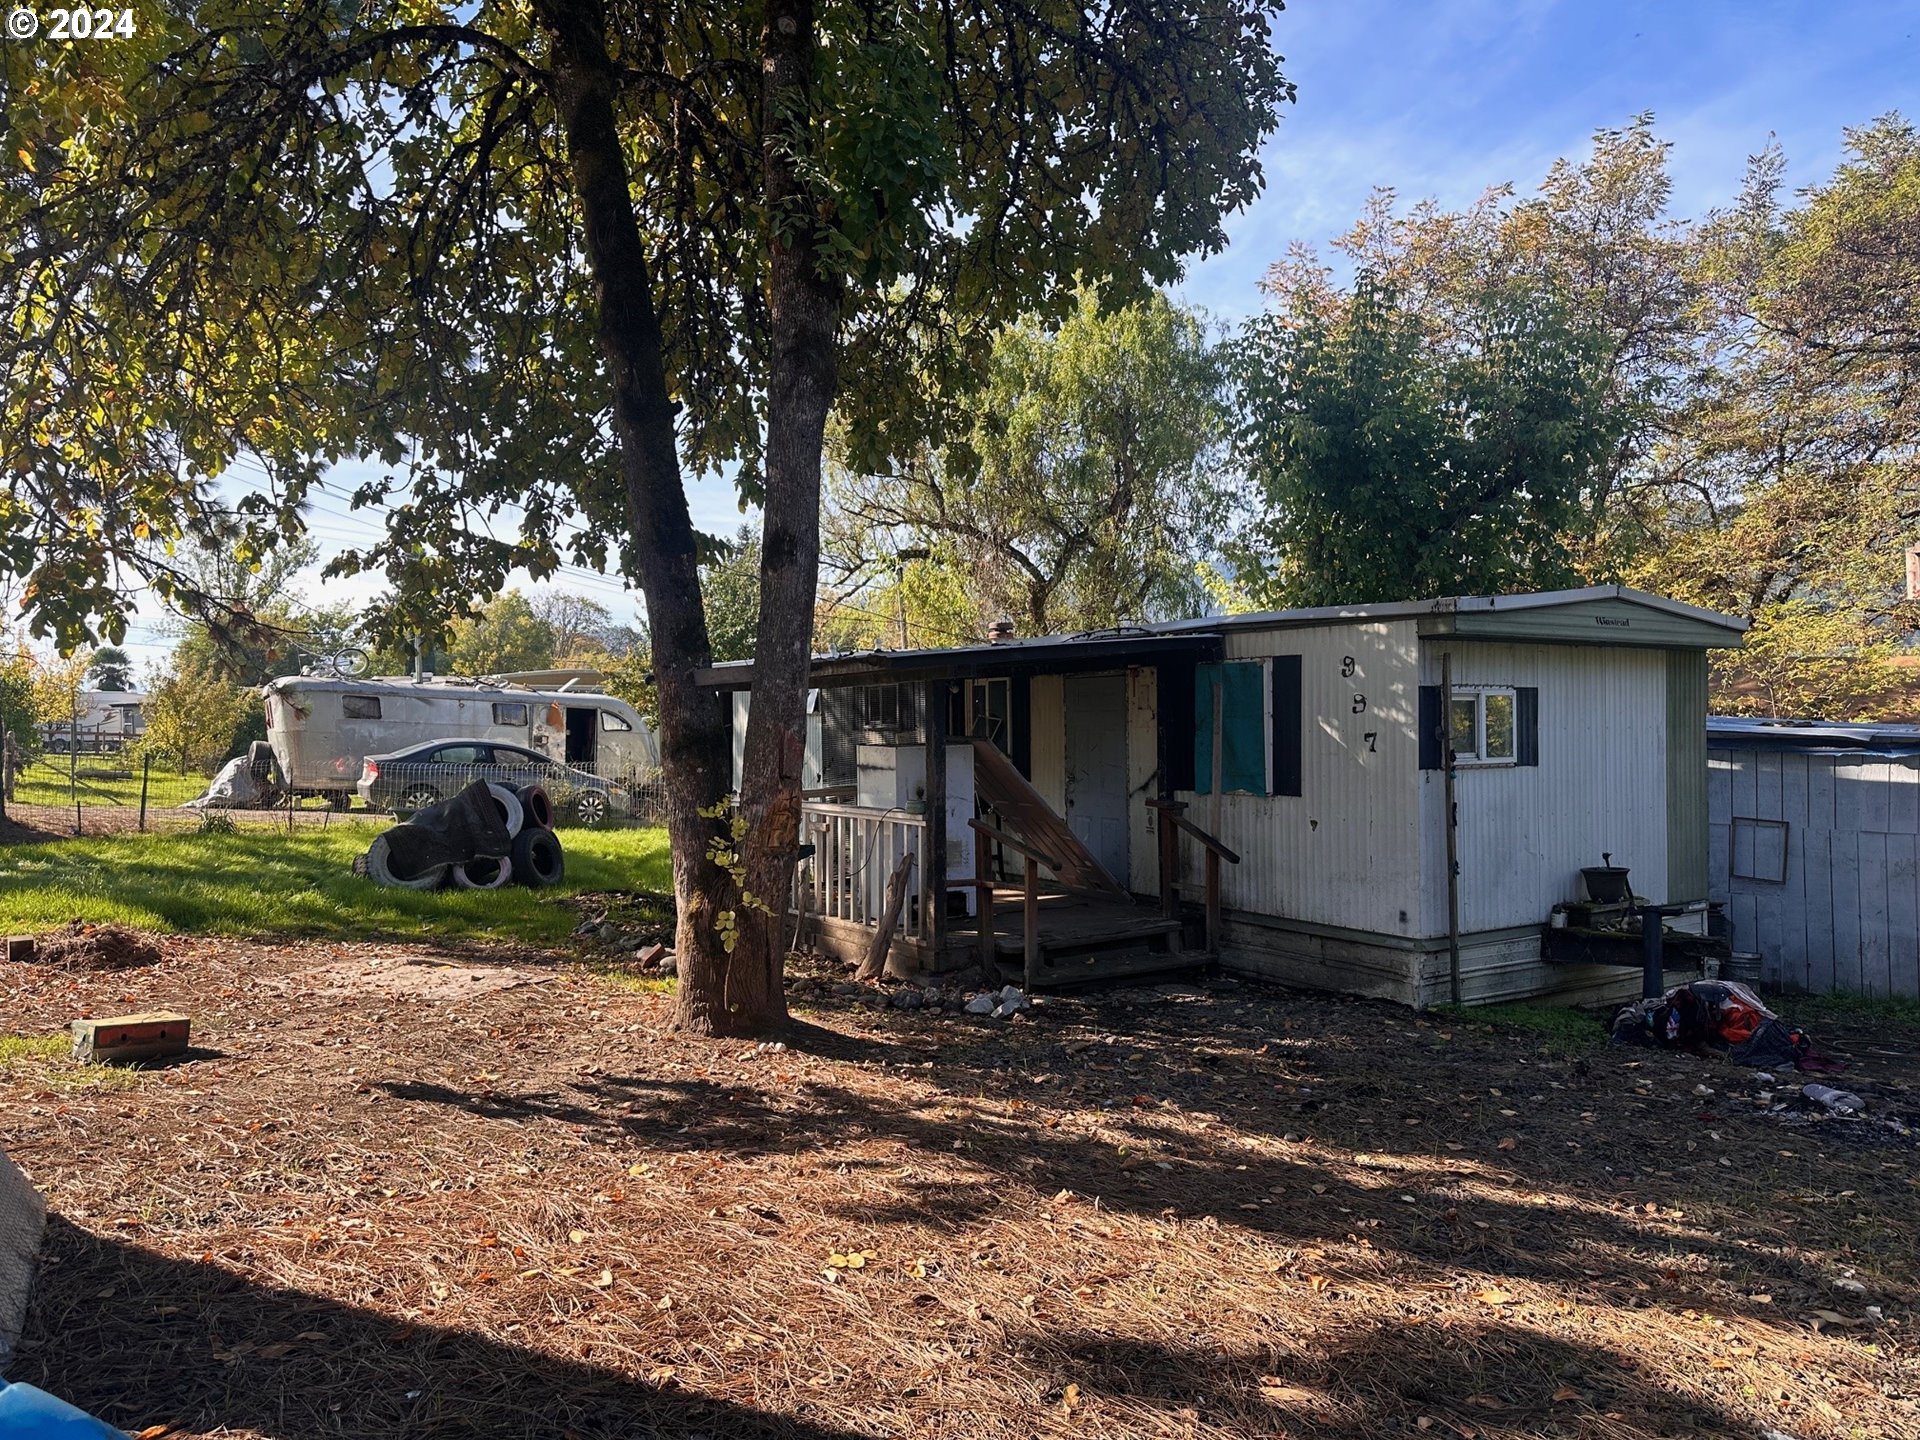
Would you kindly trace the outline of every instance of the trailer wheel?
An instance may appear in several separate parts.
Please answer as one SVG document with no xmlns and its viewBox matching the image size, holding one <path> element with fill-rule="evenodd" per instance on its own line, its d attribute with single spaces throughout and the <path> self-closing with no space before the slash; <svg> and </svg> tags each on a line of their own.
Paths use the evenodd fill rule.
<svg viewBox="0 0 1920 1440">
<path fill-rule="evenodd" d="M 449 867 L 445 865 L 433 866 L 418 876 L 402 878 L 394 874 L 390 866 L 390 854 L 387 836 L 383 834 L 375 838 L 364 857 L 367 876 L 376 883 L 387 887 L 423 891 L 437 889 L 443 882 Z"/>
<path fill-rule="evenodd" d="M 514 875 L 524 883 L 536 889 L 559 883 L 564 876 L 564 851 L 554 831 L 539 829 L 523 829 L 513 842 L 511 860 Z"/>
<path fill-rule="evenodd" d="M 511 786 L 490 780 L 486 782 L 489 794 L 501 811 L 505 828 L 510 839 L 519 835 L 525 826 L 526 812 L 520 797 Z"/>
<path fill-rule="evenodd" d="M 514 868 L 510 857 L 476 857 L 475 859 L 453 864 L 450 872 L 455 887 L 464 890 L 493 890 L 501 888 L 513 877 Z"/>
<path fill-rule="evenodd" d="M 262 785 L 272 788 L 280 788 L 276 779 L 277 759 L 269 741 L 253 741 L 248 748 L 248 769 L 253 778 Z"/>
</svg>

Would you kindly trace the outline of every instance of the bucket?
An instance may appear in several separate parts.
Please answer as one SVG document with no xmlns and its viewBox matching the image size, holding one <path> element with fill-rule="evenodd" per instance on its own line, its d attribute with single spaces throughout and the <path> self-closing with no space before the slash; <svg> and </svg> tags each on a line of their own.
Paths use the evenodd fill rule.
<svg viewBox="0 0 1920 1440">
<path fill-rule="evenodd" d="M 1583 868 L 1580 873 L 1588 899 L 1595 903 L 1616 903 L 1626 901 L 1631 897 L 1628 885 L 1629 868 L 1609 866 Z"/>
<path fill-rule="evenodd" d="M 1755 986 L 1762 980 L 1762 958 L 1758 953 L 1735 951 L 1731 952 L 1721 968 L 1721 978 Z"/>
</svg>

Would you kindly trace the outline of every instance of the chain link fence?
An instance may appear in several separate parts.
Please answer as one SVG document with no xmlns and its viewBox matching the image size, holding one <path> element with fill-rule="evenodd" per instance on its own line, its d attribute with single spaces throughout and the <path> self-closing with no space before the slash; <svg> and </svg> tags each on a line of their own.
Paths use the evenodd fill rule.
<svg viewBox="0 0 1920 1440">
<path fill-rule="evenodd" d="M 39 835 L 65 836 L 177 831 L 201 828 L 209 815 L 220 815 L 241 826 L 324 826 L 344 820 L 392 820 L 454 796 L 476 780 L 518 788 L 537 784 L 546 793 L 556 829 L 649 826 L 665 823 L 665 787 L 659 771 L 587 764 L 527 766 L 415 759 L 390 765 L 349 789 L 294 791 L 275 784 L 271 772 L 262 783 L 203 801 L 214 782 L 208 775 L 180 771 L 148 756 L 123 752 L 115 754 L 43 754 L 22 764 L 5 794 L 0 819 Z"/>
</svg>

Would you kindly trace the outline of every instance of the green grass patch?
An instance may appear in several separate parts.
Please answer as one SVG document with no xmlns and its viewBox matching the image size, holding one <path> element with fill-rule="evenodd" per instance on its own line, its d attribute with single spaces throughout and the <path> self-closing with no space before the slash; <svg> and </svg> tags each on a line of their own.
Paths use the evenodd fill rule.
<svg viewBox="0 0 1920 1440">
<path fill-rule="evenodd" d="M 1608 1038 L 1608 1028 L 1591 1013 L 1563 1006 L 1533 1005 L 1515 1003 L 1476 1007 L 1446 1005 L 1433 1007 L 1433 1013 L 1464 1023 L 1479 1023 L 1526 1032 L 1540 1041 L 1543 1048 L 1559 1055 L 1580 1055 L 1600 1048 Z"/>
<path fill-rule="evenodd" d="M 50 1090 L 125 1089 L 139 1084 L 140 1071 L 122 1066 L 83 1063 L 72 1057 L 72 1039 L 66 1032 L 40 1037 L 0 1036 L 0 1079 L 33 1085 Z"/>
<path fill-rule="evenodd" d="M 78 756 L 77 778 L 70 775 L 68 757 L 43 755 L 20 773 L 15 798 L 22 805 L 55 806 L 71 805 L 75 788 L 82 807 L 138 808 L 142 781 L 139 758 L 124 755 Z M 155 809 L 177 807 L 205 792 L 207 778 L 197 774 L 180 775 L 156 764 L 149 778 L 148 806 Z"/>
<path fill-rule="evenodd" d="M 672 993 L 676 986 L 675 977 L 650 974 L 619 965 L 595 965 L 589 966 L 597 976 L 618 988 L 632 992 L 663 994 Z"/>
<path fill-rule="evenodd" d="M 564 897 L 583 890 L 669 890 L 672 878 L 664 830 L 626 829 L 565 832 L 566 878 L 563 885 L 540 891 L 518 886 L 490 892 L 412 891 L 382 888 L 351 873 L 351 862 L 384 826 L 360 821 L 284 831 L 252 827 L 225 834 L 193 832 L 87 838 L 0 850 L 0 933 L 33 933 L 76 920 L 120 923 L 156 931 L 244 936 L 299 936 L 346 940 L 426 936 L 555 944 L 568 938 L 579 916 Z"/>
</svg>

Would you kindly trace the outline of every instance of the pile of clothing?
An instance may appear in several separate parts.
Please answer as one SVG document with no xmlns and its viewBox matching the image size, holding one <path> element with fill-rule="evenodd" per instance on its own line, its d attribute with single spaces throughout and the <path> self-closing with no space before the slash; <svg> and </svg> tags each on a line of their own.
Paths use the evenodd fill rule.
<svg viewBox="0 0 1920 1440">
<path fill-rule="evenodd" d="M 1702 980 L 1675 988 L 1662 997 L 1641 1000 L 1621 1010 L 1612 1027 L 1612 1042 L 1697 1051 L 1723 1046 L 1733 1064 L 1769 1069 L 1791 1066 L 1807 1071 L 1832 1071 L 1841 1066 L 1817 1052 L 1806 1032 L 1783 1021 L 1749 987 L 1736 981 Z"/>
</svg>

